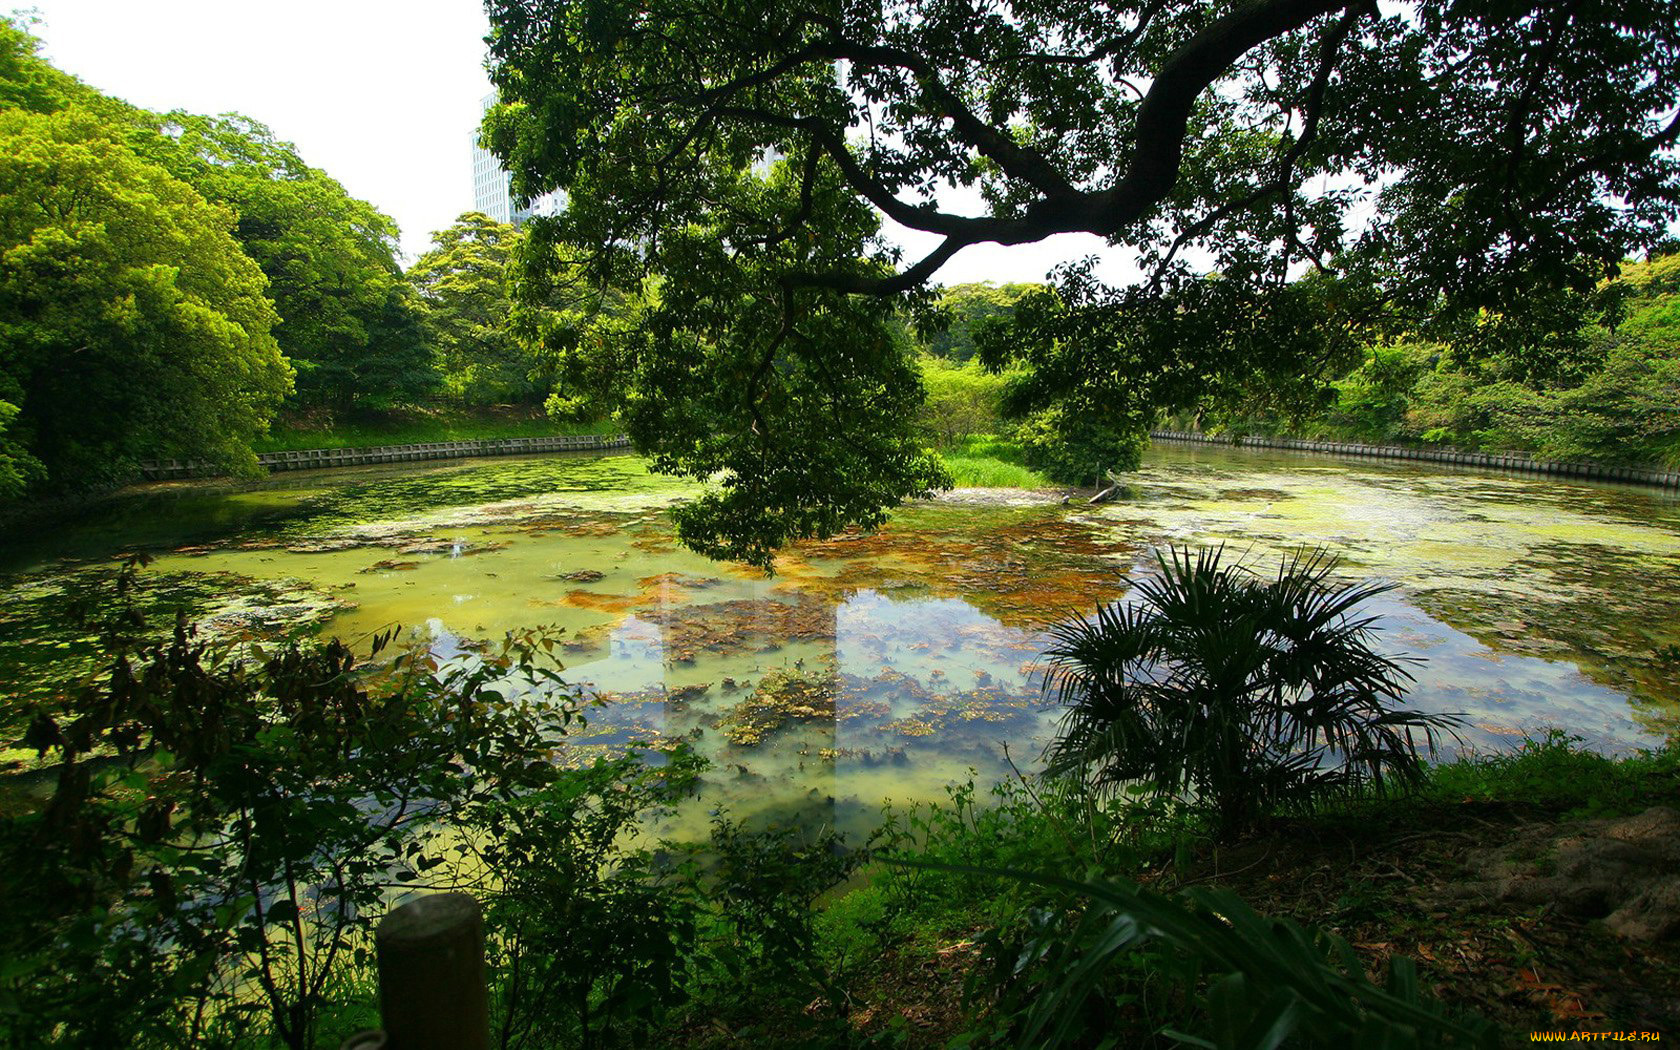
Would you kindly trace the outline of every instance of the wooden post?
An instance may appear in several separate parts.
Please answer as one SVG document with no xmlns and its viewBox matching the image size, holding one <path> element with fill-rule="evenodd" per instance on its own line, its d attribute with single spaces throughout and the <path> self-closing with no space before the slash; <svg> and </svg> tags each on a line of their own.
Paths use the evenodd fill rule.
<svg viewBox="0 0 1680 1050">
<path fill-rule="evenodd" d="M 468 894 L 451 892 L 423 896 L 393 910 L 379 924 L 375 936 L 382 1019 L 388 1050 L 489 1050 L 489 1030 L 482 913 L 475 899 Z"/>
</svg>

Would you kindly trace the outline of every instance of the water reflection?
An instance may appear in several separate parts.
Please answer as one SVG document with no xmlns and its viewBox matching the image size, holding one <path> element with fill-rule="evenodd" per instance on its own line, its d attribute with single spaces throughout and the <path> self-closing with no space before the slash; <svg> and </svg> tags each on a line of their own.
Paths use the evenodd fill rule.
<svg viewBox="0 0 1680 1050">
<path fill-rule="evenodd" d="M 1152 545 L 1230 543 L 1266 572 L 1287 548 L 1322 543 L 1347 556 L 1347 575 L 1388 577 L 1401 587 L 1377 601 L 1385 648 L 1426 658 L 1411 697 L 1424 710 L 1466 712 L 1465 745 L 1496 749 L 1520 734 L 1559 725 L 1607 752 L 1648 744 L 1674 728 L 1680 687 L 1652 651 L 1678 640 L 1671 612 L 1680 599 L 1680 504 L 1660 493 L 1533 478 L 1454 474 L 1402 464 L 1340 464 L 1233 450 L 1153 451 L 1128 501 L 1099 509 L 976 499 L 905 507 L 881 532 L 798 545 L 782 555 L 774 578 L 705 560 L 677 547 L 662 508 L 692 490 L 652 476 L 631 457 L 565 458 L 406 467 L 289 478 L 246 491 L 223 486 L 185 498 L 177 486 L 144 516 L 138 496 L 125 497 L 124 517 L 42 538 L 28 560 L 0 580 L 0 680 L 42 679 L 89 642 L 63 615 L 123 548 L 149 547 L 160 555 L 148 571 L 160 611 L 177 605 L 231 633 L 304 629 L 356 639 L 393 624 L 412 625 L 443 656 L 467 656 L 475 645 L 542 624 L 561 632 L 567 678 L 601 701 L 566 747 L 574 762 L 623 748 L 687 741 L 712 760 L 710 804 L 839 820 L 890 799 L 938 798 L 953 779 L 994 780 L 1035 762 L 1057 716 L 1040 701 L 1045 625 L 1123 597 Z M 206 517 L 220 530 L 204 543 Z"/>
<path fill-rule="evenodd" d="M 684 741 L 711 760 L 702 809 L 719 806 L 744 816 L 772 814 L 785 823 L 832 822 L 847 814 L 872 814 L 880 801 L 940 798 L 946 786 L 971 774 L 983 784 L 1034 766 L 1060 714 L 1043 696 L 1045 630 L 1008 625 L 961 598 L 903 597 L 866 588 L 835 600 L 797 590 L 710 602 L 693 600 L 675 578 L 654 590 L 648 606 L 625 616 L 605 632 L 600 657 L 568 667 L 567 679 L 599 704 L 567 745 L 570 761 L 585 762 L 600 754 Z M 1466 716 L 1448 750 L 1498 751 L 1515 739 L 1561 724 L 1603 752 L 1625 750 L 1650 741 L 1628 715 L 1624 696 L 1587 678 L 1573 664 L 1496 651 L 1391 593 L 1374 598 L 1365 610 L 1379 618 L 1379 648 L 1395 656 L 1422 657 L 1408 702 L 1421 710 Z M 460 651 L 459 642 L 439 640 L 433 650 L 446 657 Z"/>
</svg>

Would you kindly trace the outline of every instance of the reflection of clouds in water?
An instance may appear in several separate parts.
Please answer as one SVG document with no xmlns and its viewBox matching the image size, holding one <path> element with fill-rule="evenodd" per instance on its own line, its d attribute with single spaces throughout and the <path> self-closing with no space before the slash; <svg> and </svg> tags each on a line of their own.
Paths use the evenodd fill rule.
<svg viewBox="0 0 1680 1050">
<path fill-rule="evenodd" d="M 1393 654 L 1422 650 L 1427 653 L 1424 663 L 1409 668 L 1416 679 L 1408 693 L 1408 702 L 1423 711 L 1462 713 L 1467 723 L 1458 731 L 1466 748 L 1477 751 L 1507 750 L 1514 735 L 1539 733 L 1558 725 L 1582 736 L 1590 746 L 1604 751 L 1628 750 L 1651 742 L 1628 718 L 1627 700 L 1622 694 L 1587 679 L 1572 663 L 1492 650 L 1473 637 L 1407 604 L 1396 591 L 1368 600 L 1363 611 L 1378 618 L 1377 649 Z"/>
<path fill-rule="evenodd" d="M 658 625 L 630 614 L 607 634 L 607 658 L 567 666 L 565 673 L 567 680 L 585 688 L 588 693 L 639 696 L 661 692 L 665 685 L 665 654 L 661 630 Z M 605 718 L 611 719 L 613 710 L 623 708 L 621 703 L 604 708 Z M 604 715 L 596 714 L 598 721 Z"/>
<path fill-rule="evenodd" d="M 1035 688 L 1021 672 L 1022 656 L 1040 653 L 1047 637 L 1044 633 L 1005 626 L 960 598 L 895 600 L 873 590 L 861 590 L 836 609 L 837 669 L 844 675 L 872 679 L 884 666 L 912 678 L 933 692 L 952 692 L 988 683 Z"/>
<path fill-rule="evenodd" d="M 1042 744 L 1051 717 L 1040 710 L 1039 678 L 1029 660 L 1041 652 L 1048 637 L 1043 632 L 1007 627 L 959 598 L 895 600 L 869 589 L 852 596 L 836 610 L 837 663 L 843 686 L 837 709 L 839 724 L 836 746 L 868 756 L 890 750 L 903 753 L 912 764 L 920 758 L 959 758 L 990 776 L 1003 774 L 1001 743 L 1008 742 L 1016 755 L 1031 762 Z"/>
</svg>

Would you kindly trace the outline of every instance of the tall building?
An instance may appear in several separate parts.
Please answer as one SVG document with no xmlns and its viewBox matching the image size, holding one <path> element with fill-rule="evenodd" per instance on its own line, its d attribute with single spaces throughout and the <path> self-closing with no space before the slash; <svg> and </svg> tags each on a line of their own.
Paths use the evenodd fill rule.
<svg viewBox="0 0 1680 1050">
<path fill-rule="evenodd" d="M 512 201 L 508 174 L 501 166 L 498 158 L 479 144 L 477 127 L 473 130 L 472 153 L 475 210 L 503 223 L 511 222 L 513 217 Z M 491 94 L 481 99 L 481 119 L 497 102 L 496 94 Z"/>
<path fill-rule="evenodd" d="M 499 158 L 478 144 L 478 131 L 475 127 L 472 143 L 472 151 L 475 209 L 500 222 L 519 225 L 532 216 L 552 214 L 558 207 L 560 198 L 558 194 L 547 194 L 523 205 L 515 201 L 510 186 L 510 175 L 502 168 Z M 493 92 L 481 100 L 481 119 L 499 101 Z"/>
</svg>

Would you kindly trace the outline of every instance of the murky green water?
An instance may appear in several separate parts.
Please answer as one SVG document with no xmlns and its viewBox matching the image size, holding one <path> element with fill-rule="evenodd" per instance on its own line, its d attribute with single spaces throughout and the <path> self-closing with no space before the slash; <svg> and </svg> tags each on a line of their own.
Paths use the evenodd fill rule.
<svg viewBox="0 0 1680 1050">
<path fill-rule="evenodd" d="M 569 746 L 576 761 L 633 744 L 685 738 L 714 761 L 708 802 L 741 813 L 790 810 L 846 825 L 875 813 L 881 800 L 937 797 L 970 769 L 993 779 L 1033 765 L 1056 717 L 1040 704 L 1036 663 L 1047 623 L 1121 597 L 1152 546 L 1168 541 L 1232 544 L 1265 571 L 1288 547 L 1323 544 L 1343 554 L 1348 574 L 1393 579 L 1401 588 L 1377 602 L 1389 648 L 1425 657 L 1412 698 L 1421 708 L 1467 712 L 1466 745 L 1489 749 L 1546 726 L 1561 726 L 1606 751 L 1652 744 L 1680 724 L 1680 667 L 1657 652 L 1680 641 L 1680 499 L 1650 490 L 1242 450 L 1162 447 L 1151 452 L 1128 500 L 1096 509 L 1017 494 L 969 493 L 903 510 L 883 532 L 801 545 L 781 556 L 775 578 L 704 560 L 675 546 L 662 510 L 693 489 L 652 475 L 630 456 L 474 461 L 281 476 L 255 486 L 176 484 L 136 491 L 26 537 L 10 537 L 0 570 L 0 682 L 10 683 L 10 710 L 51 690 L 92 648 L 77 607 L 97 608 L 121 551 L 152 551 L 142 603 L 160 612 L 181 606 L 210 629 L 233 635 L 312 630 L 355 639 L 396 623 L 448 654 L 515 629 L 547 624 L 561 631 L 568 674 L 604 701 Z"/>
</svg>

